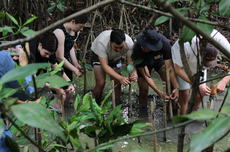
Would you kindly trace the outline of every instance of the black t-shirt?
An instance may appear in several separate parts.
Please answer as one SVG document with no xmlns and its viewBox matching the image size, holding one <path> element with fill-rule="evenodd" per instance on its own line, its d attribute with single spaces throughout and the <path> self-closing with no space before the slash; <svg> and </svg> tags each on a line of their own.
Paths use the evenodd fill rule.
<svg viewBox="0 0 230 152">
<path fill-rule="evenodd" d="M 29 42 L 29 47 L 31 56 L 33 63 L 45 63 L 50 62 L 51 64 L 55 64 L 56 62 L 56 58 L 55 53 L 51 55 L 50 56 L 49 58 L 45 58 L 41 56 L 40 52 L 38 51 L 39 39 L 41 38 L 37 38 Z"/>
<path fill-rule="evenodd" d="M 150 66 L 151 66 L 157 63 L 161 60 L 162 57 L 162 55 L 164 60 L 167 60 L 172 58 L 171 51 L 171 47 L 169 42 L 167 38 L 164 36 L 160 34 L 159 35 L 161 40 L 163 44 L 163 46 L 161 50 L 157 51 L 153 51 L 146 53 L 142 51 L 141 46 L 137 41 L 134 45 L 133 51 L 134 59 L 134 60 L 141 59 L 143 59 L 143 62 L 135 66 L 139 67 Z"/>
</svg>

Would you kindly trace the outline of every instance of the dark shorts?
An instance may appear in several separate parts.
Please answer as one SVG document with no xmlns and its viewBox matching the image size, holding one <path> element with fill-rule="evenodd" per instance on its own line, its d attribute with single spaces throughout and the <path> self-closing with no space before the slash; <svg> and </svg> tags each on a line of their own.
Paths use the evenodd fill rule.
<svg viewBox="0 0 230 152">
<path fill-rule="evenodd" d="M 150 76 L 151 76 L 151 72 L 154 67 L 154 69 L 157 73 L 158 72 L 160 68 L 164 65 L 164 61 L 162 57 L 161 60 L 157 63 L 153 65 L 149 66 L 149 64 L 147 67 L 149 71 Z M 143 77 L 141 73 L 139 71 L 137 67 L 137 71 L 138 77 Z"/>
<path fill-rule="evenodd" d="M 90 53 L 90 57 L 89 58 L 91 62 L 92 67 L 95 65 L 100 65 L 100 62 L 98 58 L 98 55 L 96 54 L 91 50 Z M 108 60 L 108 65 L 113 68 L 114 67 L 118 67 L 119 69 L 119 64 L 121 67 L 121 57 L 117 58 L 111 60 Z"/>
</svg>

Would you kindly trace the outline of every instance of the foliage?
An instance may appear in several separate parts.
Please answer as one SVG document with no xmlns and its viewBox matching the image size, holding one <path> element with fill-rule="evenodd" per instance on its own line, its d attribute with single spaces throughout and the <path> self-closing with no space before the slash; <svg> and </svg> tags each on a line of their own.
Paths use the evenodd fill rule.
<svg viewBox="0 0 230 152">
<path fill-rule="evenodd" d="M 0 27 L 0 32 L 2 32 L 2 36 L 4 36 L 0 38 L 0 40 L 6 39 L 8 37 L 12 37 L 10 36 L 21 34 L 25 36 L 30 36 L 36 33 L 36 32 L 31 29 L 25 26 L 35 20 L 38 17 L 33 17 L 29 19 L 24 23 L 22 25 L 21 20 L 21 18 L 19 18 L 19 22 L 12 16 L 11 15 L 7 13 L 1 12 L 0 18 L 5 18 L 5 13 L 17 27 L 13 26 L 8 26 Z M 7 36 L 8 33 L 12 33 L 12 34 Z M 15 32 L 14 33 L 14 28 L 17 31 Z"/>
<path fill-rule="evenodd" d="M 50 13 L 54 11 L 55 9 L 59 9 L 60 11 L 65 12 L 63 11 L 67 8 L 64 4 L 66 3 L 65 2 L 61 0 L 56 0 L 56 4 L 54 1 L 50 1 L 51 7 L 49 7 L 47 11 Z"/>
<path fill-rule="evenodd" d="M 202 109 L 195 112 L 191 114 L 179 116 L 176 116 L 173 120 L 174 124 L 185 120 L 188 119 L 203 121 L 211 119 L 211 121 L 207 128 L 204 130 L 194 135 L 191 142 L 190 147 L 190 151 L 193 152 L 201 151 L 210 146 L 220 139 L 220 138 L 226 131 L 228 127 L 230 120 L 229 116 L 230 112 L 229 107 L 230 109 L 230 104 L 225 104 L 222 109 L 219 117 L 217 117 L 219 113 L 217 111 L 213 111 L 209 109 Z"/>
</svg>

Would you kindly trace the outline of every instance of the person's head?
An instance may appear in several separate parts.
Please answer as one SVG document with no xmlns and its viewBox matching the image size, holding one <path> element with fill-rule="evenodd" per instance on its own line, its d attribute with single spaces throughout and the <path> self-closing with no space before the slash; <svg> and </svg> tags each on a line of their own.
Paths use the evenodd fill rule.
<svg viewBox="0 0 230 152">
<path fill-rule="evenodd" d="M 88 21 L 88 16 L 87 14 L 83 14 L 83 15 L 76 17 L 69 21 L 69 22 L 71 25 L 71 29 L 75 32 L 77 32 L 82 31 Z M 64 18 L 69 16 L 73 14 L 82 10 L 84 9 L 78 8 L 74 9 L 73 7 L 69 7 L 65 10 L 64 14 Z"/>
<path fill-rule="evenodd" d="M 58 45 L 58 40 L 54 33 L 50 32 L 48 33 L 42 37 L 39 41 L 38 51 L 40 52 L 41 56 L 45 58 L 49 58 L 50 56 L 51 55 L 55 53 L 57 49 Z"/>
<path fill-rule="evenodd" d="M 210 43 L 206 43 L 208 44 L 206 45 L 204 55 L 203 66 L 208 67 L 215 67 L 217 63 L 217 58 L 218 52 L 219 52 L 217 48 L 216 48 L 212 45 Z M 202 44 L 200 44 L 200 52 L 202 56 L 203 49 Z"/>
<path fill-rule="evenodd" d="M 114 51 L 119 52 L 121 51 L 125 43 L 126 38 L 125 35 L 124 31 L 123 31 L 119 29 L 116 29 L 112 30 L 112 31 L 110 35 L 110 39 L 111 47 L 112 47 Z"/>
<path fill-rule="evenodd" d="M 163 45 L 160 38 L 159 34 L 154 30 L 146 30 L 143 34 L 139 35 L 136 36 L 137 43 L 141 46 L 143 52 L 160 51 L 162 49 Z"/>
</svg>

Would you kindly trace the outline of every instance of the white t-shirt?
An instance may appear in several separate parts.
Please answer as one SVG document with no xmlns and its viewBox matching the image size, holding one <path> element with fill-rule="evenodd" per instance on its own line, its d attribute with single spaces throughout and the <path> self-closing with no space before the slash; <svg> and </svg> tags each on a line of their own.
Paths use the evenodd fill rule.
<svg viewBox="0 0 230 152">
<path fill-rule="evenodd" d="M 103 58 L 108 58 L 109 60 L 114 59 L 120 57 L 125 54 L 128 54 L 126 55 L 131 56 L 133 47 L 133 43 L 134 44 L 131 38 L 126 33 L 125 36 L 126 38 L 125 43 L 121 51 L 119 52 L 114 51 L 111 46 L 110 41 L 110 35 L 112 31 L 113 30 L 106 30 L 99 34 L 93 42 L 91 48 L 92 51 L 99 56 Z"/>
<path fill-rule="evenodd" d="M 192 40 L 191 44 L 191 46 L 189 42 L 184 43 L 184 49 L 186 57 L 187 60 L 190 68 L 193 74 L 196 74 L 197 72 L 197 49 L 199 45 L 199 40 L 195 35 Z M 174 45 L 173 45 L 171 49 L 172 53 L 172 57 L 173 63 L 179 65 L 177 66 L 183 67 L 183 64 L 181 58 L 180 52 L 179 41 L 177 40 Z M 224 47 L 229 53 L 230 51 L 230 44 L 226 38 L 220 33 L 216 30 L 214 29 L 211 34 L 211 37 Z M 200 60 L 201 62 L 201 58 L 200 56 Z"/>
</svg>

